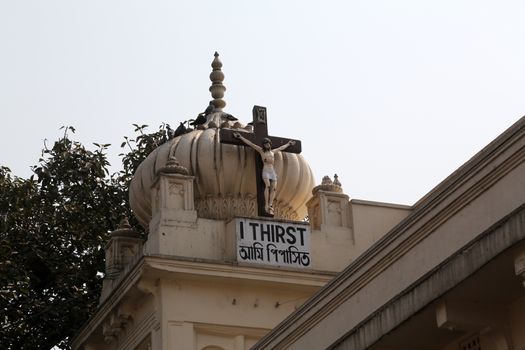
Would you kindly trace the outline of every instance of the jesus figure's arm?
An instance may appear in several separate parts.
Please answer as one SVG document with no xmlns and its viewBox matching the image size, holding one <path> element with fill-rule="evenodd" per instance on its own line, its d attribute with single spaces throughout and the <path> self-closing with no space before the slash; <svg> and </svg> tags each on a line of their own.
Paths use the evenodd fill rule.
<svg viewBox="0 0 525 350">
<path fill-rule="evenodd" d="M 285 144 L 281 146 L 274 149 L 272 150 L 275 151 L 280 151 L 284 150 L 290 146 L 294 145 L 295 143 L 295 141 L 293 140 L 288 141 L 286 144 Z"/>
<path fill-rule="evenodd" d="M 233 134 L 234 137 L 238 138 L 242 141 L 247 145 L 251 147 L 256 150 L 256 151 L 262 155 L 263 153 L 262 147 L 258 146 L 242 136 L 241 134 L 236 132 L 236 133 Z"/>
</svg>

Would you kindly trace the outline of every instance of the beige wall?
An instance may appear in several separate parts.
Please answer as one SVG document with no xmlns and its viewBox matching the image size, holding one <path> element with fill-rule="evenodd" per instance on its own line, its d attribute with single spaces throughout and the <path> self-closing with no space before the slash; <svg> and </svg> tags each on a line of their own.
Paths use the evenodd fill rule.
<svg viewBox="0 0 525 350">
<path fill-rule="evenodd" d="M 406 217 L 412 211 L 410 206 L 353 199 L 350 202 L 350 207 L 355 238 L 354 256 L 358 256 L 367 249 Z"/>
<path fill-rule="evenodd" d="M 200 350 L 211 345 L 220 346 L 226 349 L 248 349 L 250 344 L 258 339 L 305 301 L 306 298 L 314 292 L 316 288 L 300 288 L 296 290 L 290 290 L 281 285 L 247 284 L 240 281 L 228 280 L 207 281 L 197 280 L 179 280 L 175 281 L 166 280 L 162 282 L 163 328 L 168 334 L 166 340 L 164 349 L 191 349 Z M 186 336 L 179 336 L 186 331 Z M 181 324 L 186 326 L 181 328 Z"/>
</svg>

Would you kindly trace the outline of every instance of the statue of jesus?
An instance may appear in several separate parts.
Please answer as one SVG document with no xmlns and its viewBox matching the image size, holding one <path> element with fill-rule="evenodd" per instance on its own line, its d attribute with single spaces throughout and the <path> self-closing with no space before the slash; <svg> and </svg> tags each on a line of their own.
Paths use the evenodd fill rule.
<svg viewBox="0 0 525 350">
<path fill-rule="evenodd" d="M 264 195 L 265 201 L 265 211 L 269 214 L 273 215 L 274 211 L 273 207 L 273 203 L 275 196 L 277 181 L 277 177 L 274 166 L 274 151 L 281 151 L 295 144 L 295 140 L 290 140 L 285 144 L 272 150 L 271 145 L 271 140 L 267 138 L 263 138 L 262 147 L 255 144 L 242 136 L 239 132 L 234 132 L 233 136 L 239 139 L 247 145 L 251 147 L 259 153 L 263 161 L 262 178 L 265 185 Z"/>
</svg>

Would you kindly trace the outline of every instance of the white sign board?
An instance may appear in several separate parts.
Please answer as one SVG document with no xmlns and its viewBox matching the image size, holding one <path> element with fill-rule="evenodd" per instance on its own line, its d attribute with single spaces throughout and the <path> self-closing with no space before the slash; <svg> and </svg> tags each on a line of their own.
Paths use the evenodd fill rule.
<svg viewBox="0 0 525 350">
<path fill-rule="evenodd" d="M 306 268 L 311 267 L 310 254 L 310 229 L 309 224 L 285 222 L 270 220 L 260 220 L 244 218 L 236 218 L 236 241 L 237 261 L 240 262 L 262 264 L 291 267 Z"/>
</svg>

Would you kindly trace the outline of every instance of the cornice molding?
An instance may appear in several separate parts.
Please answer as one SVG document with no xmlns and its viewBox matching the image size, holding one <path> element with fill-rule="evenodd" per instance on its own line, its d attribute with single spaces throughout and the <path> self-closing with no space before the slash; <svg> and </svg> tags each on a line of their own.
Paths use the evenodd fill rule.
<svg viewBox="0 0 525 350">
<path fill-rule="evenodd" d="M 289 284 L 296 284 L 322 287 L 337 274 L 336 273 L 323 271 L 289 268 L 271 268 L 263 266 L 256 266 L 245 264 L 229 263 L 219 263 L 212 261 L 200 259 L 191 259 L 183 257 L 169 257 L 160 255 L 156 256 L 151 255 L 146 257 L 148 267 L 155 269 L 160 272 L 177 273 L 196 277 L 238 279 Z"/>
<path fill-rule="evenodd" d="M 247 327 L 233 326 L 229 326 L 214 324 L 195 322 L 191 324 L 193 324 L 193 328 L 198 331 L 205 331 L 203 332 L 219 335 L 235 336 L 239 334 L 243 334 L 245 336 L 259 338 L 263 336 L 268 333 L 269 329 L 261 328 Z"/>
<path fill-rule="evenodd" d="M 350 201 L 351 204 L 367 206 L 380 207 L 395 209 L 408 210 L 412 210 L 414 206 L 400 204 L 383 202 L 358 199 L 353 198 Z"/>
<path fill-rule="evenodd" d="M 72 341 L 73 348 L 78 349 L 91 333 L 98 328 L 110 313 L 134 286 L 143 278 L 151 278 L 151 272 L 155 271 L 161 274 L 179 274 L 201 279 L 217 278 L 228 279 L 241 279 L 255 282 L 281 284 L 292 284 L 319 288 L 323 286 L 334 277 L 336 273 L 330 272 L 290 268 L 272 268 L 261 266 L 252 266 L 245 264 L 219 262 L 211 260 L 159 255 L 147 255 L 138 260 L 130 270 L 128 274 L 124 276 L 116 287 L 98 308 L 90 319 L 79 331 Z"/>
</svg>

